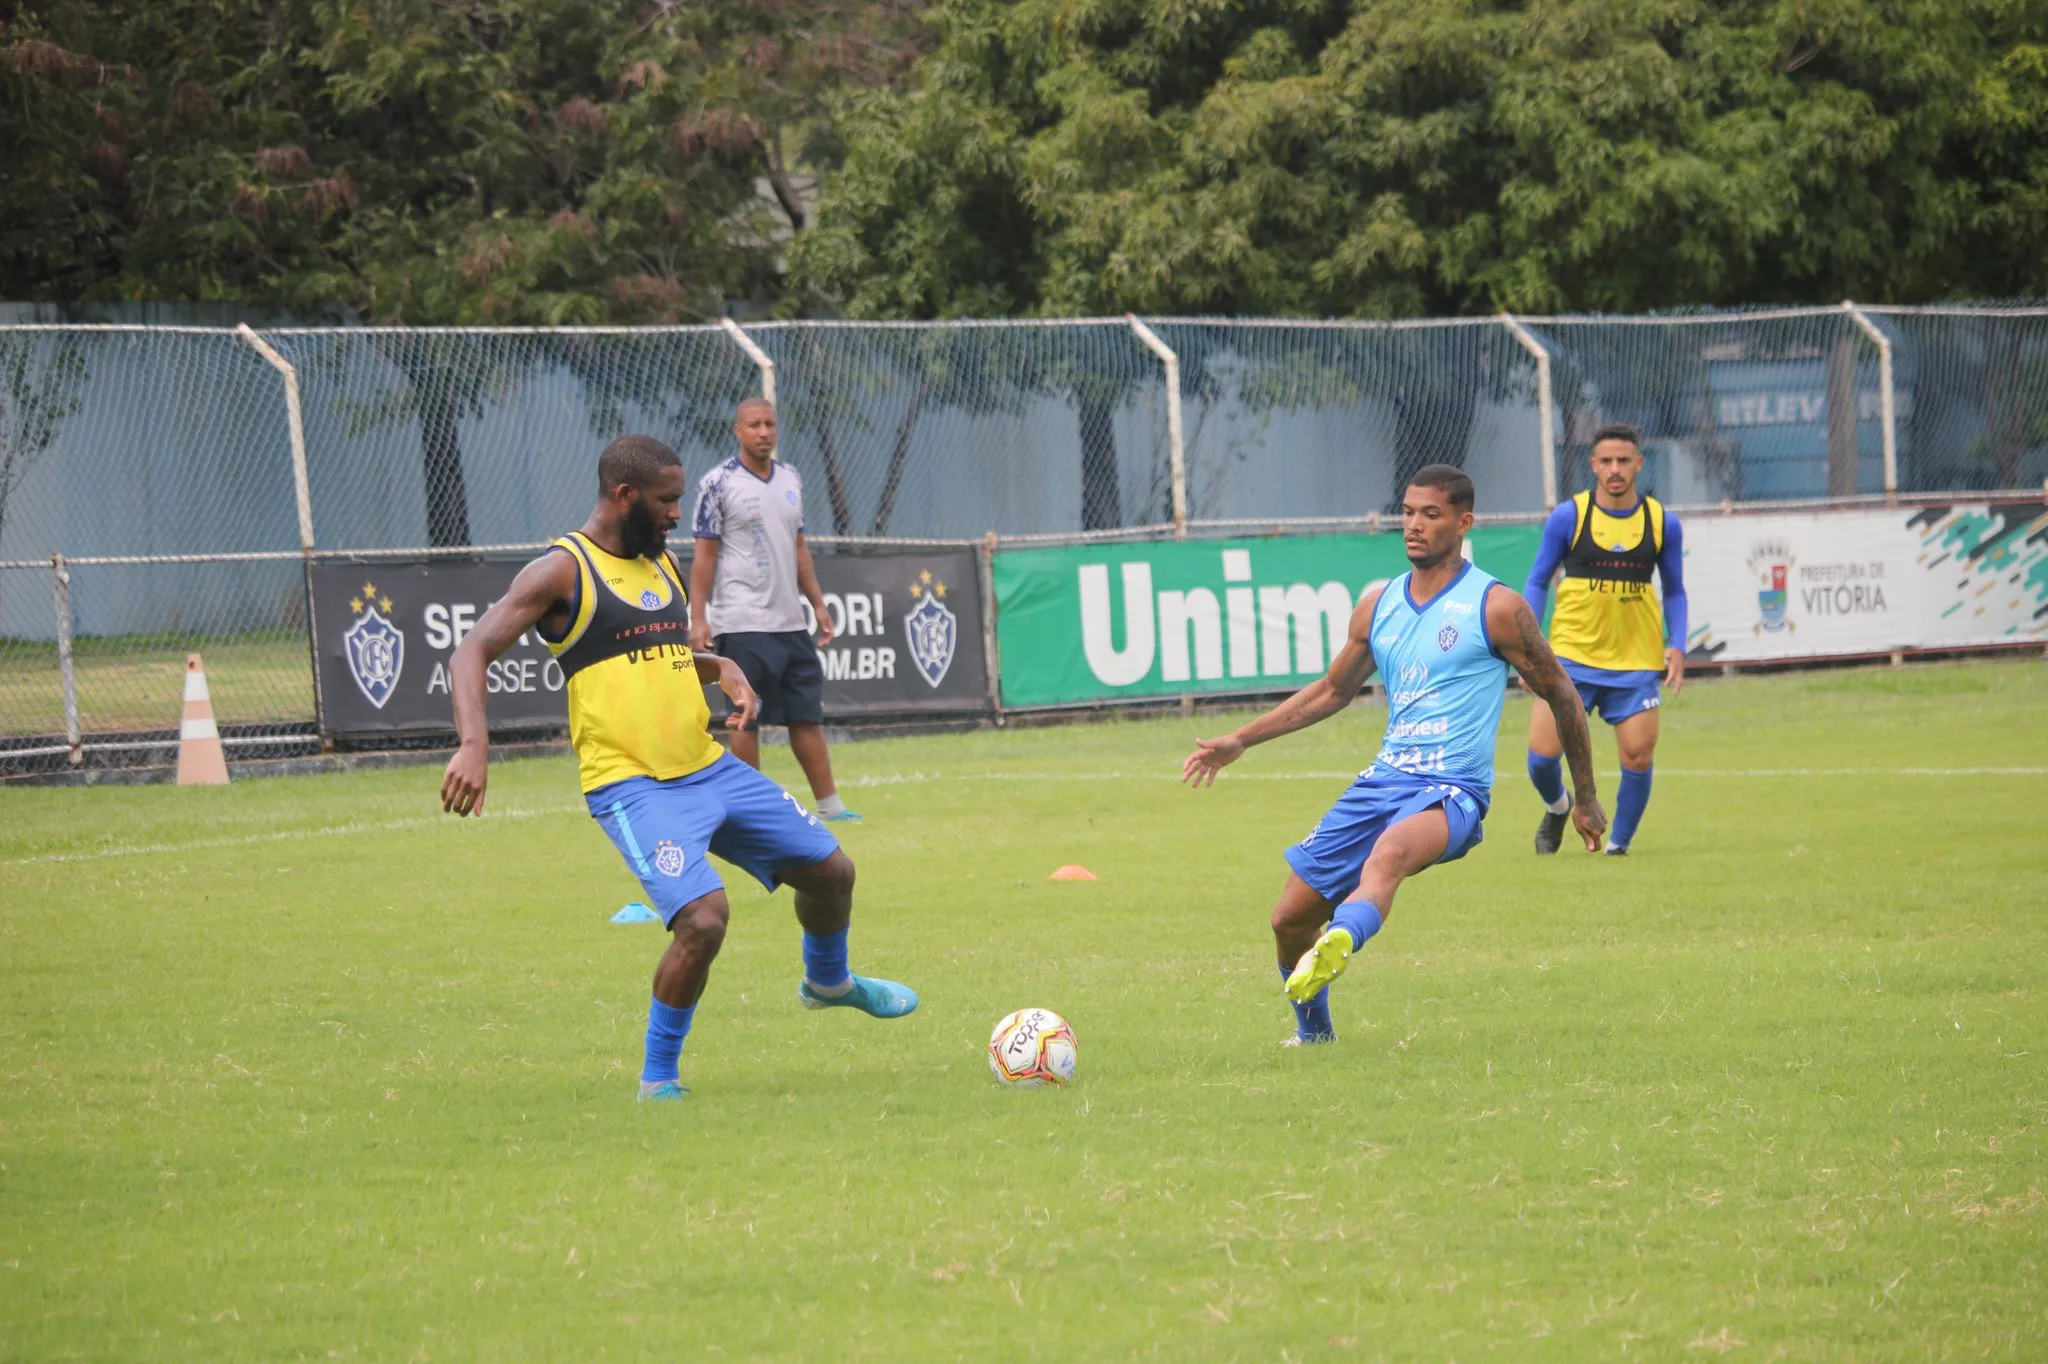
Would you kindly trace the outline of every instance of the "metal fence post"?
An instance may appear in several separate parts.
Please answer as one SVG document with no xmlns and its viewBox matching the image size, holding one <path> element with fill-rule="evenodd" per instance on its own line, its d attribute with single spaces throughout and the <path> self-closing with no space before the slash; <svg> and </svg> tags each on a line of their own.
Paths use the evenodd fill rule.
<svg viewBox="0 0 2048 1364">
<path fill-rule="evenodd" d="M 1546 509 L 1557 506 L 1558 484 L 1554 426 L 1555 420 L 1550 357 L 1546 349 L 1530 331 L 1504 309 L 1499 315 L 1501 322 L 1518 343 L 1535 359 L 1537 370 L 1539 422 L 1541 430 L 1539 447 L 1542 493 Z"/>
<path fill-rule="evenodd" d="M 1185 538 L 1188 518 L 1188 505 L 1183 435 L 1182 398 L 1178 356 L 1150 328 L 1132 314 L 1126 313 L 1126 320 L 1138 339 L 1161 360 L 1165 369 L 1170 467 L 1172 516 L 1176 538 Z"/>
<path fill-rule="evenodd" d="M 324 734 L 324 701 L 319 666 L 319 655 L 312 572 L 315 543 L 310 492 L 310 482 L 299 379 L 295 367 L 245 322 L 236 328 L 236 334 L 269 362 L 283 378 L 302 566 L 307 637 L 312 683 L 316 727 Z"/>
<path fill-rule="evenodd" d="M 62 553 L 53 553 L 51 557 L 52 579 L 57 628 L 57 646 L 63 709 L 70 766 L 82 765 L 82 736 L 78 702 L 72 639 L 72 622 L 68 588 L 70 577 Z"/>
<path fill-rule="evenodd" d="M 725 331 L 748 356 L 760 371 L 763 398 L 773 406 L 777 401 L 776 368 L 775 363 L 747 333 L 731 317 L 720 317 L 720 324 Z"/>
<path fill-rule="evenodd" d="M 1882 427 L 1884 487 L 1888 502 L 1895 503 L 1898 490 L 1896 424 L 1893 354 L 1890 340 L 1863 310 L 1848 299 L 1840 306 L 1877 347 L 1879 358 L 1880 404 Z"/>
</svg>

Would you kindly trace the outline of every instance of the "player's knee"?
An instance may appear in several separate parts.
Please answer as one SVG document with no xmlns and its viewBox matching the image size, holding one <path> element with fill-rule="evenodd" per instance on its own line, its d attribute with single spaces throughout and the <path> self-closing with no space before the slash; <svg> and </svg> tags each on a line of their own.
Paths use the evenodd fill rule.
<svg viewBox="0 0 2048 1364">
<path fill-rule="evenodd" d="M 698 953 L 715 954 L 723 943 L 729 915 L 726 906 L 714 899 L 707 899 L 685 907 L 674 923 L 673 932 L 678 941 Z"/>
<path fill-rule="evenodd" d="M 1653 765 L 1654 743 L 1644 745 L 1624 745 L 1618 747 L 1618 758 L 1620 766 L 1627 770 L 1639 772 L 1649 769 Z"/>
<path fill-rule="evenodd" d="M 1277 938 L 1299 937 L 1305 931 L 1312 932 L 1320 928 L 1322 922 L 1327 916 L 1327 911 L 1319 906 L 1284 900 L 1275 906 L 1271 916 L 1271 928 Z"/>
<path fill-rule="evenodd" d="M 856 877 L 855 865 L 844 849 L 836 851 L 813 869 L 817 882 L 817 890 L 822 893 L 850 894 L 854 888 Z"/>
</svg>

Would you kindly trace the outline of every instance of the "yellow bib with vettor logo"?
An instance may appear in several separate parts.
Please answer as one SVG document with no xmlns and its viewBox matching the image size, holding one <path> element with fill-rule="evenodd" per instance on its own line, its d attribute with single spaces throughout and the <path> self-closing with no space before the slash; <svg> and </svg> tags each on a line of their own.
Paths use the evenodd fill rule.
<svg viewBox="0 0 2048 1364">
<path fill-rule="evenodd" d="M 1665 515 L 1659 501 L 1643 495 L 1637 508 L 1615 515 L 1596 505 L 1590 492 L 1576 494 L 1576 531 L 1562 564 L 1549 638 L 1556 656 L 1588 666 L 1612 670 L 1661 670 L 1665 665 L 1665 626 L 1661 600 L 1650 587 L 1662 549 Z"/>
<path fill-rule="evenodd" d="M 688 602 L 675 563 L 665 551 L 660 561 L 612 556 L 579 532 L 555 540 L 551 549 L 569 554 L 578 567 L 578 584 L 568 629 L 558 640 L 540 636 L 560 663 L 566 677 L 571 740 L 579 760 L 581 790 L 585 792 L 638 775 L 666 781 L 704 769 L 721 756 L 722 749 L 709 732 L 709 710 L 688 643 Z"/>
</svg>

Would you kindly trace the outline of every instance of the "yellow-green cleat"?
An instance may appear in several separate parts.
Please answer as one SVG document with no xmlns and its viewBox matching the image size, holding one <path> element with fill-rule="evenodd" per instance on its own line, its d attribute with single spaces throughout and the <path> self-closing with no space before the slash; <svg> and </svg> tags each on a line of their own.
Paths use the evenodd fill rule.
<svg viewBox="0 0 2048 1364">
<path fill-rule="evenodd" d="M 1356 945 L 1347 929 L 1328 926 L 1311 949 L 1302 956 L 1284 984 L 1288 998 L 1297 1003 L 1306 1003 L 1342 974 Z"/>
</svg>

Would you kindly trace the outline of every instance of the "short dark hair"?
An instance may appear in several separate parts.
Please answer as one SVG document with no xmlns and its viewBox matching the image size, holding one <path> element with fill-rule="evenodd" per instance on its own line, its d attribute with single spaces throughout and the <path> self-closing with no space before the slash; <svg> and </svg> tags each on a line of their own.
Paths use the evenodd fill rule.
<svg viewBox="0 0 2048 1364">
<path fill-rule="evenodd" d="M 1432 464 L 1419 469 L 1409 480 L 1409 486 L 1427 487 L 1443 492 L 1455 510 L 1465 512 L 1473 510 L 1475 503 L 1475 487 L 1470 477 L 1457 467 L 1445 464 Z"/>
<path fill-rule="evenodd" d="M 1641 446 L 1641 431 L 1636 425 L 1623 422 L 1611 422 L 1602 425 L 1594 433 L 1592 444 L 1596 446 L 1602 442 L 1610 440 L 1626 441 L 1640 452 Z"/>
<path fill-rule="evenodd" d="M 634 434 L 618 438 L 604 449 L 598 459 L 599 496 L 622 484 L 644 489 L 663 469 L 682 466 L 678 453 L 664 443 L 650 436 Z"/>
</svg>

